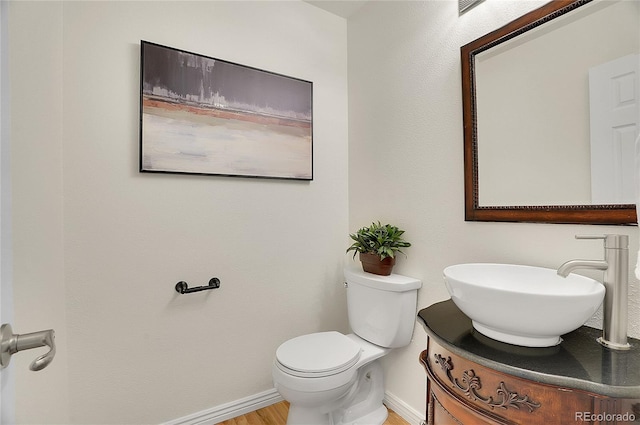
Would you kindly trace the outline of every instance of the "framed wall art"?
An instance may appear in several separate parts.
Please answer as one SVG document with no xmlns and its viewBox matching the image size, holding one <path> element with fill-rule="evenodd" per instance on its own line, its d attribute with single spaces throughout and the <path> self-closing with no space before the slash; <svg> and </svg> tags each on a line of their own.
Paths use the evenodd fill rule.
<svg viewBox="0 0 640 425">
<path fill-rule="evenodd" d="M 176 173 L 313 180 L 312 82 L 295 78 L 148 42 L 141 41 L 140 137 L 140 172 Z"/>
</svg>

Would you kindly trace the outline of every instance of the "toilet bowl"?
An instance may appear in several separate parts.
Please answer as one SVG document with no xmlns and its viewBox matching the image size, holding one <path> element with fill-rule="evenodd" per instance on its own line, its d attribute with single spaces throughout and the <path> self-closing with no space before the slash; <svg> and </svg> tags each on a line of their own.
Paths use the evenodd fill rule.
<svg viewBox="0 0 640 425">
<path fill-rule="evenodd" d="M 346 425 L 355 423 L 366 424 L 383 423 L 387 416 L 387 412 L 382 403 L 384 392 L 382 369 L 376 360 L 387 354 L 391 349 L 374 345 L 353 334 L 346 335 L 333 331 L 304 335 L 285 342 L 277 350 L 272 372 L 275 387 L 285 400 L 290 402 L 287 424 Z M 362 417 L 369 415 L 379 418 L 374 422 L 362 422 Z"/>
<path fill-rule="evenodd" d="M 384 393 L 383 373 L 379 360 L 394 348 L 409 345 L 413 331 L 417 304 L 417 291 L 421 286 L 420 280 L 398 275 L 380 276 L 353 269 L 346 269 L 347 304 L 352 334 L 345 335 L 335 331 L 313 333 L 296 337 L 285 342 L 277 349 L 272 368 L 274 386 L 284 399 L 290 402 L 287 425 L 382 425 L 388 414 L 386 407 L 382 404 Z"/>
</svg>

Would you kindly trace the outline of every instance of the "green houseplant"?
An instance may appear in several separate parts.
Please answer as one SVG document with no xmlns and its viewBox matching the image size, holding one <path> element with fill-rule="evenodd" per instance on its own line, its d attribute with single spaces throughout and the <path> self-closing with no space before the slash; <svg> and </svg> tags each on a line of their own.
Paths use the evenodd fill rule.
<svg viewBox="0 0 640 425">
<path fill-rule="evenodd" d="M 371 273 L 382 275 L 390 275 L 395 262 L 395 256 L 398 252 L 404 254 L 402 248 L 411 247 L 410 243 L 404 240 L 402 236 L 405 232 L 397 227 L 389 224 L 381 225 L 379 221 L 377 223 L 373 222 L 370 226 L 361 228 L 355 233 L 349 235 L 354 242 L 347 250 L 346 252 L 354 251 L 354 259 L 357 253 L 359 253 L 364 271 Z"/>
</svg>

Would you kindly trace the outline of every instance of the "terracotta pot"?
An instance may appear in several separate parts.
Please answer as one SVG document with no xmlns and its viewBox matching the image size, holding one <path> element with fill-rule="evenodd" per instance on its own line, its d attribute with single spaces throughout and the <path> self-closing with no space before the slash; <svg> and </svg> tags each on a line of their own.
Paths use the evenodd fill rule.
<svg viewBox="0 0 640 425">
<path fill-rule="evenodd" d="M 379 275 L 387 276 L 390 275 L 394 265 L 395 265 L 395 258 L 389 257 L 382 260 L 380 259 L 379 255 L 370 253 L 360 253 L 359 256 L 364 271 L 367 272 Z"/>
</svg>

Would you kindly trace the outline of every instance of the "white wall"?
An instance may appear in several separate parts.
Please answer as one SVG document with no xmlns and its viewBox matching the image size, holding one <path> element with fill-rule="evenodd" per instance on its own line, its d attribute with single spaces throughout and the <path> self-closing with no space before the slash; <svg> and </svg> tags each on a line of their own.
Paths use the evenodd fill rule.
<svg viewBox="0 0 640 425">
<path fill-rule="evenodd" d="M 401 224 L 414 246 L 399 261 L 398 272 L 423 279 L 419 307 L 448 298 L 440 273 L 446 265 L 471 261 L 516 262 L 553 267 L 572 257 L 600 258 L 603 249 L 599 243 L 573 240 L 574 233 L 630 233 L 632 251 L 638 248 L 637 229 L 628 227 L 464 222 L 459 47 L 545 2 L 488 0 L 459 18 L 454 1 L 371 2 L 348 21 L 349 106 L 347 111 L 347 22 L 301 2 L 14 2 L 10 3 L 10 60 L 16 317 L 13 329 L 20 333 L 52 327 L 57 330 L 58 355 L 52 366 L 36 374 L 26 370 L 32 356 L 15 356 L 19 423 L 161 423 L 271 388 L 270 365 L 276 345 L 293 335 L 324 329 L 346 330 L 346 309 L 341 274 L 348 232 L 377 219 Z M 137 173 L 138 137 L 139 39 L 143 39 L 314 81 L 314 179 L 311 183 L 194 176 L 146 175 Z M 385 362 L 388 390 L 418 412 L 424 411 L 424 372 L 416 360 L 427 338 L 418 325 L 411 346 L 394 352 Z M 215 275 L 223 281 L 220 290 L 180 297 L 172 288 L 179 279 L 199 286 Z M 638 284 L 634 279 L 631 294 L 631 334 L 639 338 Z"/>
<path fill-rule="evenodd" d="M 10 29 L 13 146 L 16 332 L 52 327 L 58 332 L 59 357 L 45 370 L 36 374 L 26 370 L 31 355 L 16 356 L 18 423 L 89 423 L 148 424 L 168 421 L 272 388 L 270 366 L 277 345 L 297 334 L 329 329 L 346 330 L 346 308 L 341 274 L 348 234 L 346 21 L 302 2 L 11 2 Z M 314 181 L 308 182 L 138 173 L 139 44 L 142 39 L 312 81 L 314 85 Z M 221 278 L 221 289 L 182 296 L 173 291 L 176 282 L 183 279 L 193 286 L 205 284 L 213 275 Z"/>
<path fill-rule="evenodd" d="M 408 258 L 400 257 L 396 272 L 423 279 L 424 284 L 419 294 L 419 309 L 449 297 L 442 280 L 442 268 L 455 263 L 481 261 L 508 262 L 557 267 L 566 260 L 576 258 L 602 258 L 602 241 L 576 241 L 573 234 L 623 233 L 631 235 L 630 245 L 633 259 L 638 246 L 637 227 L 627 227 L 510 223 L 464 222 L 463 143 L 460 56 L 461 46 L 539 6 L 546 1 L 511 1 L 487 0 L 459 18 L 456 1 L 372 1 L 348 20 L 349 90 L 349 220 L 351 230 L 378 219 L 395 223 L 406 229 L 406 236 L 414 245 L 407 250 Z M 426 346 L 426 334 L 417 324 L 413 342 L 409 347 L 393 352 L 385 361 L 387 390 L 418 412 L 425 412 L 425 373 L 418 362 L 418 355 Z M 633 279 L 630 294 L 630 334 L 636 338 L 640 336 L 640 313 L 638 282 Z M 600 321 L 596 319 L 589 324 L 600 327 Z"/>
</svg>

